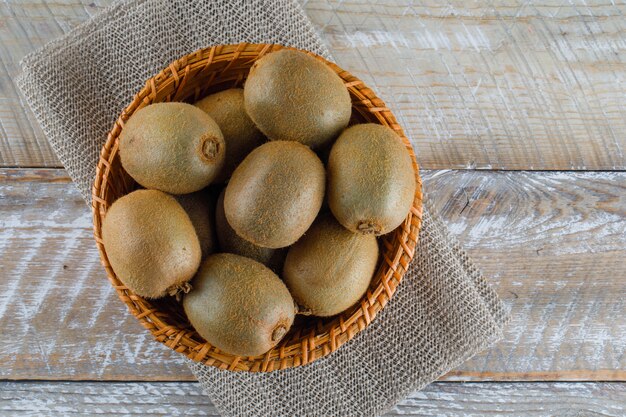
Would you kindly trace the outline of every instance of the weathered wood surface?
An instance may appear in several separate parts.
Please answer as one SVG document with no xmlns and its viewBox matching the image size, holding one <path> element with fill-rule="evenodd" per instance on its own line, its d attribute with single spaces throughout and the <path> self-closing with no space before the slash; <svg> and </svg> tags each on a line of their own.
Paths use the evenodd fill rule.
<svg viewBox="0 0 626 417">
<path fill-rule="evenodd" d="M 626 410 L 626 383 L 445 383 L 439 382 L 426 387 L 423 391 L 413 393 L 384 416 L 412 416 L 483 417 L 487 416 L 564 417 L 622 417 Z M 207 396 L 203 395 L 199 384 L 191 382 L 140 382 L 118 383 L 70 382 L 8 382 L 0 382 L 0 414 L 7 417 L 18 416 L 22 417 L 47 415 L 62 416 L 124 415 L 155 416 L 220 416 Z"/>
<path fill-rule="evenodd" d="M 112 0 L 60 0 L 56 1 L 42 0 L 7 0 L 0 3 L 0 166 L 60 166 L 59 162 L 54 154 L 29 107 L 21 98 L 14 80 L 19 73 L 19 61 L 26 55 L 65 33 L 112 2 Z"/>
<path fill-rule="evenodd" d="M 530 0 L 486 1 L 405 1 L 377 2 L 370 0 L 307 0 L 306 9 L 340 65 L 361 77 L 386 101 L 407 131 L 416 149 L 419 162 L 426 168 L 559 169 L 623 169 L 626 165 L 626 113 L 625 109 L 626 87 L 626 3 L 610 1 L 536 1 Z"/>
<path fill-rule="evenodd" d="M 446 377 L 455 380 L 626 380 L 626 321 L 618 319 L 626 316 L 626 261 L 626 173 L 431 171 L 423 173 L 428 197 L 512 309 L 513 317 L 502 343 L 472 359 Z M 24 170 L 0 169 L 0 328 L 5 336 L 0 341 L 0 379 L 143 380 L 185 380 L 193 378 L 180 357 L 158 343 L 129 315 L 105 278 L 92 238 L 90 213 L 62 170 Z"/>
<path fill-rule="evenodd" d="M 443 2 L 388 1 L 383 4 L 370 0 L 301 0 L 308 14 L 340 64 L 369 83 L 393 109 L 414 143 L 421 165 L 426 168 L 559 169 L 626 169 L 626 84 L 625 75 L 626 23 L 626 4 L 599 0 L 569 2 L 561 1 L 520 1 L 494 2 L 483 0 L 470 3 L 458 0 Z M 64 33 L 110 4 L 113 0 L 5 0 L 0 7 L 0 166 L 59 166 L 31 112 L 20 99 L 12 78 L 19 72 L 18 62 L 23 56 Z"/>
</svg>

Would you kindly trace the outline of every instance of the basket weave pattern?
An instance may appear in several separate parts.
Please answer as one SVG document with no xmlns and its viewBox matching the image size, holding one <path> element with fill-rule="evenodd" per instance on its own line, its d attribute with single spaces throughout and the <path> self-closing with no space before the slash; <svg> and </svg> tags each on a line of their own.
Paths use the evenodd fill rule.
<svg viewBox="0 0 626 417">
<path fill-rule="evenodd" d="M 115 200 L 137 188 L 137 184 L 122 168 L 119 156 L 119 135 L 130 116 L 139 109 L 154 102 L 179 101 L 194 102 L 210 93 L 242 85 L 253 63 L 265 54 L 285 47 L 278 45 L 249 44 L 217 46 L 199 50 L 176 61 L 148 81 L 116 121 L 100 154 L 92 194 L 94 233 L 102 263 L 110 280 L 121 300 L 158 341 L 196 361 L 223 369 L 263 372 L 305 365 L 333 352 L 365 328 L 391 299 L 402 279 L 414 254 L 422 217 L 422 189 L 418 166 L 411 145 L 390 110 L 364 83 L 346 71 L 320 57 L 310 54 L 326 64 L 342 78 L 351 96 L 353 107 L 353 121 L 378 123 L 394 129 L 402 139 L 412 159 L 417 182 L 417 188 L 412 208 L 402 225 L 382 239 L 380 264 L 366 293 L 358 303 L 338 316 L 323 319 L 313 317 L 299 318 L 287 336 L 274 348 L 265 354 L 257 357 L 238 357 L 219 350 L 202 339 L 189 324 L 180 305 L 172 297 L 159 300 L 148 300 L 136 295 L 121 283 L 110 266 L 101 236 L 101 227 L 108 208 Z"/>
</svg>

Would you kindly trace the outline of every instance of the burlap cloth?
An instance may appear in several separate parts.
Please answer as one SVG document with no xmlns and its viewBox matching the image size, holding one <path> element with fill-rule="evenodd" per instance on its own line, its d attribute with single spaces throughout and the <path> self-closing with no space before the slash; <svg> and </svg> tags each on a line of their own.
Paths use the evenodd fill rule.
<svg viewBox="0 0 626 417">
<path fill-rule="evenodd" d="M 229 416 L 372 416 L 382 414 L 413 390 L 419 389 L 499 339 L 508 314 L 500 300 L 442 224 L 426 209 L 416 257 L 393 299 L 368 328 L 336 352 L 305 367 L 269 373 L 228 372 L 190 362 L 190 367 L 220 412 Z M 180 56 L 209 45 L 245 42 L 286 44 L 309 50 L 330 58 L 329 53 L 295 0 L 266 1 L 122 0 L 90 21 L 24 59 L 22 63 L 23 72 L 18 83 L 56 153 L 86 200 L 90 200 L 91 186 L 100 149 L 117 116 L 149 77 Z"/>
</svg>

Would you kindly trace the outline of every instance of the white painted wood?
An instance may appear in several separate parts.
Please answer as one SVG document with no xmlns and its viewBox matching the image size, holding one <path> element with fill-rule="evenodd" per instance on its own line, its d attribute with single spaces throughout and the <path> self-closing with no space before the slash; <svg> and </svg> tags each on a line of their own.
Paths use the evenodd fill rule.
<svg viewBox="0 0 626 417">
<path fill-rule="evenodd" d="M 465 384 L 440 382 L 432 384 L 420 392 L 413 393 L 384 416 L 472 417 L 501 416 L 550 417 L 556 416 L 571 417 L 622 417 L 626 409 L 626 383 L 471 383 Z M 190 382 L 146 382 L 114 383 L 92 382 L 6 382 L 0 382 L 0 413 L 5 417 L 52 416 L 115 416 L 120 415 L 159 416 L 220 416 L 207 396 L 202 394 L 199 384 Z"/>
<path fill-rule="evenodd" d="M 52 416 L 149 416 L 204 416 L 219 417 L 220 415 L 207 396 L 203 394 L 198 383 L 157 382 L 153 383 L 137 382 L 117 383 L 95 382 L 47 382 L 0 382 L 0 415 L 5 416 L 35 417 Z"/>
<path fill-rule="evenodd" d="M 5 0 L 0 3 L 0 166 L 61 166 L 47 142 L 43 133 L 28 106 L 21 98 L 13 79 L 20 73 L 19 62 L 25 55 L 41 47 L 51 40 L 57 38 L 95 14 L 111 3 L 112 0 Z"/>
<path fill-rule="evenodd" d="M 181 377 L 189 379 L 191 375 L 179 355 L 153 340 L 117 297 L 100 263 L 92 232 L 91 217 L 88 208 L 62 170 L 25 171 L 14 170 L 15 175 L 0 176 L 0 330 L 11 337 L 0 342 L 0 378 L 89 379 L 175 379 Z M 141 372 L 142 366 L 152 363 L 158 367 L 158 371 L 146 368 L 145 373 Z"/>
<path fill-rule="evenodd" d="M 626 169 L 626 79 L 626 4 L 607 0 L 547 1 L 509 0 L 505 2 L 452 0 L 447 2 L 347 0 L 300 0 L 340 65 L 365 80 L 392 108 L 415 145 L 419 161 L 424 168 L 560 169 Z M 64 33 L 110 4 L 113 0 L 5 0 L 0 7 L 0 166 L 59 166 L 32 114 L 20 100 L 12 78 L 19 72 L 18 62 L 27 53 Z"/>
<path fill-rule="evenodd" d="M 626 323 L 616 318 L 626 316 L 623 295 L 626 291 L 626 184 L 626 173 L 431 171 L 423 174 L 428 197 L 514 312 L 503 342 L 472 359 L 446 377 L 457 380 L 625 380 Z M 0 170 L 0 328 L 5 336 L 0 341 L 0 379 L 147 380 L 176 380 L 192 378 L 179 356 L 158 343 L 131 317 L 113 292 L 100 265 L 92 236 L 89 212 L 64 173 L 59 170 Z"/>
<path fill-rule="evenodd" d="M 535 0 L 475 1 L 449 0 L 445 1 L 397 0 L 381 2 L 370 0 L 302 0 L 308 14 L 329 46 L 339 65 L 360 77 L 384 99 L 405 128 L 417 152 L 419 162 L 426 168 L 547 169 L 624 169 L 626 144 L 626 3 L 605 0 L 539 1 Z"/>
<path fill-rule="evenodd" d="M 610 317 L 626 317 L 626 304 L 623 296 L 626 292 L 626 264 L 623 260 L 626 250 L 626 173 L 501 172 L 471 173 L 460 171 L 439 171 L 424 174 L 427 197 L 441 214 L 452 233 L 457 236 L 486 276 L 490 277 L 500 295 L 512 306 L 512 319 L 503 341 L 490 350 L 465 363 L 448 377 L 465 380 L 471 377 L 532 380 L 550 379 L 585 380 L 594 372 L 596 378 L 607 380 L 626 379 L 626 322 Z"/>
</svg>

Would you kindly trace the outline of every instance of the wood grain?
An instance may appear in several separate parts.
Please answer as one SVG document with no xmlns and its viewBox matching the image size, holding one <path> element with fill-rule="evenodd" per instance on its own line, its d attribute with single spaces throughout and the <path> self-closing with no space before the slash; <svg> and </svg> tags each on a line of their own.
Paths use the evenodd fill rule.
<svg viewBox="0 0 626 417">
<path fill-rule="evenodd" d="M 607 380 L 626 380 L 624 351 L 626 347 L 626 323 L 609 317 L 625 317 L 626 267 L 623 258 L 626 251 L 626 173 L 498 173 L 472 174 L 456 171 L 441 171 L 427 174 L 426 186 L 437 211 L 441 213 L 452 233 L 457 235 L 477 264 L 494 283 L 499 294 L 512 303 L 512 320 L 503 343 L 463 364 L 450 379 L 585 379 L 593 376 Z M 548 369 L 552 377 L 545 374 Z"/>
<path fill-rule="evenodd" d="M 102 9 L 106 5 L 110 4 L 112 0 L 7 0 L 0 3 L 0 166 L 60 166 L 43 133 L 30 109 L 21 97 L 13 79 L 20 73 L 19 62 L 25 55 L 41 47 L 51 40 L 57 38 Z"/>
<path fill-rule="evenodd" d="M 549 1 L 515 0 L 503 2 L 487 0 L 469 2 L 458 0 L 439 2 L 417 0 L 382 2 L 370 0 L 309 0 L 304 3 L 307 13 L 326 41 L 339 65 L 363 78 L 394 111 L 414 145 L 420 164 L 426 168 L 563 169 L 623 169 L 626 165 L 626 110 L 626 62 L 626 3 L 605 1 Z"/>
<path fill-rule="evenodd" d="M 380 5 L 371 0 L 300 0 L 340 65 L 364 79 L 393 109 L 415 146 L 422 168 L 454 168 L 615 170 L 626 168 L 626 84 L 625 75 L 626 4 L 600 0 L 576 2 L 494 1 L 482 0 L 470 3 L 454 0 L 444 2 L 390 1 Z M 62 34 L 110 4 L 112 0 L 5 0 L 0 7 L 0 166 L 58 166 L 59 162 L 51 150 L 33 116 L 19 97 L 13 78 L 19 71 L 19 61 L 23 56 Z"/>
<path fill-rule="evenodd" d="M 503 416 L 549 417 L 555 416 L 574 417 L 623 417 L 626 405 L 626 383 L 470 383 L 464 384 L 439 382 L 429 386 L 420 392 L 412 393 L 384 416 L 425 416 L 470 417 Z M 198 384 L 190 382 L 137 382 L 121 383 L 75 382 L 8 382 L 0 382 L 0 412 L 3 416 L 38 417 L 42 415 L 71 416 L 93 415 L 186 416 L 200 415 L 218 417 L 219 413 L 208 397 L 203 394 Z"/>
<path fill-rule="evenodd" d="M 513 316 L 503 342 L 465 363 L 446 378 L 456 380 L 625 380 L 626 322 L 617 318 L 626 316 L 624 297 L 626 290 L 626 173 L 427 171 L 423 175 L 428 198 L 513 310 Z M 143 380 L 186 380 L 192 378 L 181 357 L 154 341 L 117 299 L 100 265 L 92 238 L 90 213 L 62 170 L 28 170 L 0 169 L 0 326 L 5 337 L 0 340 L 0 379 Z"/>
</svg>

